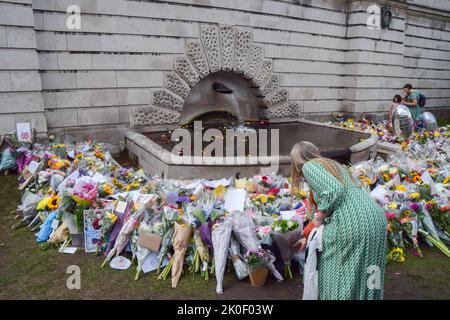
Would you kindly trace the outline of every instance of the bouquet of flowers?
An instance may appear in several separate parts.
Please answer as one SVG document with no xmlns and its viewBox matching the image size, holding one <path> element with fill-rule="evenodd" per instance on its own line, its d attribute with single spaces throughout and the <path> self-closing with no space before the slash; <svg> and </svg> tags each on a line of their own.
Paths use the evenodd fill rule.
<svg viewBox="0 0 450 320">
<path fill-rule="evenodd" d="M 302 237 L 302 226 L 300 226 L 299 222 L 291 220 L 283 220 L 279 219 L 274 221 L 272 225 L 272 236 L 273 240 L 276 244 L 280 252 L 282 258 L 285 265 L 285 277 L 288 276 L 292 279 L 291 261 L 293 259 L 295 252 L 294 244 Z"/>
<path fill-rule="evenodd" d="M 236 238 L 243 248 L 248 251 L 248 250 L 256 248 L 260 248 L 260 244 L 257 238 L 256 231 L 256 227 L 251 217 L 240 212 L 235 211 L 231 216 L 233 223 L 233 232 Z M 270 261 L 266 265 L 268 269 L 272 272 L 277 281 L 281 281 L 284 279 L 274 266 L 275 258 L 272 254 Z"/>
<path fill-rule="evenodd" d="M 249 269 L 251 270 L 266 266 L 267 263 L 270 263 L 271 259 L 271 251 L 267 250 L 257 247 L 258 248 L 254 248 L 247 250 L 244 256 L 244 260 L 246 263 Z"/>
<path fill-rule="evenodd" d="M 248 267 L 248 271 L 252 285 L 256 287 L 262 287 L 266 280 L 268 272 L 266 266 L 272 263 L 272 256 L 270 251 L 259 248 L 254 248 L 247 250 L 244 256 L 244 259 Z"/>
<path fill-rule="evenodd" d="M 232 261 L 235 272 L 238 279 L 241 280 L 248 276 L 248 272 L 247 268 L 245 264 L 241 259 L 240 254 L 240 246 L 238 241 L 232 236 L 231 239 L 230 243 L 229 254 L 231 261 Z"/>
<path fill-rule="evenodd" d="M 222 283 L 226 265 L 227 261 L 229 247 L 230 243 L 232 228 L 233 228 L 231 218 L 226 218 L 221 222 L 217 223 L 213 226 L 212 233 L 212 239 L 214 251 L 214 259 L 216 274 L 217 285 L 216 288 L 216 293 L 223 294 L 223 290 Z"/>
<path fill-rule="evenodd" d="M 172 288 L 176 288 L 177 285 L 180 278 L 183 266 L 184 258 L 187 249 L 192 235 L 192 228 L 190 224 L 184 221 L 177 221 L 174 225 L 174 233 L 172 241 L 172 245 L 174 249 L 174 253 L 172 267 Z"/>
<path fill-rule="evenodd" d="M 194 232 L 194 236 L 195 250 L 196 250 L 194 260 L 194 272 L 198 272 L 200 268 L 200 259 L 202 263 L 202 267 L 201 272 L 204 279 L 207 280 L 209 279 L 209 265 L 209 261 L 210 257 L 209 253 L 209 249 L 203 242 L 201 237 L 200 232 L 197 228 Z"/>
<path fill-rule="evenodd" d="M 163 236 L 161 242 L 160 250 L 158 256 L 158 268 L 162 263 L 168 252 L 171 246 L 174 229 L 174 222 L 180 218 L 179 212 L 175 207 L 171 206 L 165 206 L 163 210 L 162 218 L 163 230 Z M 163 274 L 160 278 L 167 276 Z M 171 268 L 171 263 L 168 263 L 169 264 Z"/>
</svg>

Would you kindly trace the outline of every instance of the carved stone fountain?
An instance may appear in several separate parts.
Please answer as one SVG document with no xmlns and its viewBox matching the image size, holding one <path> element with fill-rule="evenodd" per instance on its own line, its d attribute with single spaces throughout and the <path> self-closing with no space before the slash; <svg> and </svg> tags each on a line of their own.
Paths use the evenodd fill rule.
<svg viewBox="0 0 450 320">
<path fill-rule="evenodd" d="M 141 166 L 151 174 L 162 174 L 166 177 L 175 178 L 193 178 L 197 177 L 212 178 L 228 177 L 239 171 L 243 176 L 257 174 L 264 165 L 260 158 L 254 159 L 236 168 L 236 164 L 210 165 L 183 165 L 174 163 L 171 152 L 173 144 L 169 143 L 172 131 L 181 126 L 190 126 L 194 120 L 202 120 L 223 129 L 227 126 L 244 124 L 270 130 L 279 129 L 280 142 L 278 158 L 281 173 L 288 173 L 290 149 L 295 142 L 302 140 L 308 140 L 318 145 L 326 153 L 342 161 L 355 161 L 365 159 L 374 154 L 377 146 L 377 137 L 361 133 L 338 129 L 323 124 L 301 119 L 301 110 L 297 103 L 289 101 L 289 89 L 281 87 L 279 75 L 273 72 L 273 64 L 271 59 L 265 57 L 263 46 L 253 42 L 251 30 L 243 29 L 228 25 L 205 24 L 200 26 L 199 39 L 187 42 L 185 55 L 176 57 L 172 72 L 166 72 L 164 86 L 154 91 L 151 105 L 132 108 L 131 117 L 132 129 L 126 133 L 126 142 L 129 152 L 137 158 Z"/>
</svg>

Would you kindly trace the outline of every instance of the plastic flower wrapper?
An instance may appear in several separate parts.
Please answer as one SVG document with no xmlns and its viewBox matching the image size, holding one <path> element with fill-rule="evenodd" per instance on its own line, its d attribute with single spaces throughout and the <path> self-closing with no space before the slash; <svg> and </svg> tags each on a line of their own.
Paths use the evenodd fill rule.
<svg viewBox="0 0 450 320">
<path fill-rule="evenodd" d="M 132 213 L 129 217 L 124 223 L 118 235 L 113 248 L 108 254 L 103 263 L 102 268 L 114 255 L 118 256 L 123 250 L 129 241 L 131 236 L 132 232 L 136 229 L 144 215 L 146 209 L 147 211 L 147 206 L 152 206 L 152 201 L 156 200 L 152 197 L 143 207 L 139 208 L 136 212 Z"/>
<path fill-rule="evenodd" d="M 38 204 L 42 199 L 41 197 L 29 191 L 25 191 L 21 199 L 21 204 L 17 207 L 16 212 L 21 215 L 24 220 L 28 220 L 36 215 L 36 208 Z"/>
<path fill-rule="evenodd" d="M 209 270 L 208 266 L 210 258 L 209 251 L 208 247 L 203 243 L 200 232 L 197 228 L 194 232 L 194 240 L 196 248 L 196 256 L 200 259 L 202 263 L 202 267 L 201 271 L 203 276 L 205 280 L 209 280 Z M 195 265 L 196 263 L 194 271 L 198 273 L 199 265 L 198 267 L 198 262 L 194 259 Z"/>
<path fill-rule="evenodd" d="M 232 229 L 232 221 L 228 216 L 221 222 L 217 223 L 213 226 L 212 235 L 212 239 L 214 251 L 214 258 L 216 278 L 217 283 L 216 288 L 216 293 L 223 294 L 223 289 L 222 285 L 223 279 L 228 257 L 228 252 L 229 248 Z"/>
<path fill-rule="evenodd" d="M 285 267 L 285 277 L 288 276 L 292 279 L 291 262 L 296 252 L 294 245 L 302 236 L 302 232 L 303 226 L 299 222 L 291 220 L 276 220 L 272 225 L 272 238 L 274 242 L 275 242 L 280 253 Z"/>
<path fill-rule="evenodd" d="M 64 144 L 59 143 L 52 146 L 51 152 L 57 156 L 58 157 L 62 159 L 66 158 L 67 152 L 66 145 Z"/>
<path fill-rule="evenodd" d="M 248 250 L 261 247 L 256 235 L 256 227 L 251 217 L 242 213 L 243 212 L 234 211 L 230 216 L 233 222 L 233 232 L 236 238 L 243 248 L 248 251 Z M 280 274 L 275 267 L 274 263 L 276 258 L 272 254 L 271 259 L 267 264 L 267 267 L 273 274 L 277 281 L 282 281 L 283 277 Z"/>
<path fill-rule="evenodd" d="M 179 219 L 179 213 L 177 209 L 173 207 L 169 206 L 165 206 L 162 214 L 163 232 L 164 232 L 162 237 L 160 249 L 157 259 L 158 259 L 158 268 L 159 268 L 167 254 L 170 248 L 172 243 L 172 239 L 174 231 L 174 222 Z"/>
<path fill-rule="evenodd" d="M 0 172 L 4 170 L 8 170 L 13 169 L 16 167 L 16 162 L 12 152 L 11 148 L 8 148 L 4 150 L 1 157 L 0 166 Z"/>
<path fill-rule="evenodd" d="M 53 220 L 57 218 L 58 211 L 54 211 L 49 214 L 48 215 L 42 225 L 40 231 L 36 234 L 37 240 L 37 242 L 44 242 L 48 240 L 53 230 L 51 226 L 52 226 Z"/>
<path fill-rule="evenodd" d="M 50 237 L 48 241 L 49 243 L 60 244 L 64 243 L 69 237 L 70 234 L 67 225 L 64 223 L 62 223 L 53 233 Z"/>
<path fill-rule="evenodd" d="M 248 272 L 246 264 L 242 261 L 240 254 L 240 246 L 238 241 L 232 236 L 230 242 L 229 254 L 231 261 L 232 261 L 235 272 L 238 279 L 241 280 L 248 276 Z"/>
<path fill-rule="evenodd" d="M 192 236 L 192 226 L 184 220 L 178 221 L 174 224 L 174 232 L 172 241 L 172 245 L 174 250 L 172 269 L 172 288 L 176 288 L 180 278 L 183 267 L 184 259 L 186 251 L 189 245 L 190 240 Z"/>
<path fill-rule="evenodd" d="M 101 234 L 101 241 L 98 246 L 99 246 L 98 251 L 101 252 L 105 252 L 109 241 L 109 237 L 113 229 L 114 225 L 118 218 L 112 211 L 108 211 L 103 218 L 101 229 L 100 228 Z"/>
</svg>

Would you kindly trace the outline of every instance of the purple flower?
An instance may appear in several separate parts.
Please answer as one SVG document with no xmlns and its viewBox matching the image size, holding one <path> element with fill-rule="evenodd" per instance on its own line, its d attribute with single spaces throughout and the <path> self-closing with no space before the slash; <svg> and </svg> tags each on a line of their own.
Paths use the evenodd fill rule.
<svg viewBox="0 0 450 320">
<path fill-rule="evenodd" d="M 415 211 L 419 210 L 420 206 L 418 203 L 410 203 L 410 208 Z"/>
<path fill-rule="evenodd" d="M 188 196 L 181 196 L 179 197 L 177 202 L 180 203 L 190 202 L 190 200 Z"/>
</svg>

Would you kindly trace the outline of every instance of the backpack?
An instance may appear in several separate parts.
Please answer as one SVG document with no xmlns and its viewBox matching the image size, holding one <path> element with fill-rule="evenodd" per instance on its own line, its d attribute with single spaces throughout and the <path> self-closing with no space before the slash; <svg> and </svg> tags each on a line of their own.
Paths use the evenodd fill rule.
<svg viewBox="0 0 450 320">
<path fill-rule="evenodd" d="M 423 94 L 419 93 L 418 105 L 421 107 L 424 107 L 426 103 L 426 98 Z"/>
</svg>

